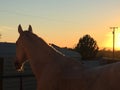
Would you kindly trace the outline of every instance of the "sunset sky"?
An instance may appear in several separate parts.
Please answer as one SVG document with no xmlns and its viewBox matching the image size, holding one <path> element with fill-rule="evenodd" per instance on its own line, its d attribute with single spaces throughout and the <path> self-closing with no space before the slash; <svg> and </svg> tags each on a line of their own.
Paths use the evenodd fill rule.
<svg viewBox="0 0 120 90">
<path fill-rule="evenodd" d="M 23 27 L 23 29 L 27 29 L 29 24 L 31 24 L 33 28 L 33 32 L 44 39 L 47 43 L 53 43 L 61 47 L 69 47 L 73 48 L 78 42 L 79 38 L 83 37 L 86 34 L 88 34 L 96 40 L 99 47 L 112 47 L 112 29 L 109 28 L 115 26 L 120 27 L 120 0 L 1 0 L 0 3 L 0 32 L 2 36 L 0 40 L 2 42 L 15 42 L 17 39 L 19 35 L 17 31 L 17 28 L 20 23 Z M 116 37 L 115 42 L 116 40 L 116 46 L 115 46 L 117 49 L 120 48 L 120 28 L 118 28 L 115 33 Z"/>
</svg>

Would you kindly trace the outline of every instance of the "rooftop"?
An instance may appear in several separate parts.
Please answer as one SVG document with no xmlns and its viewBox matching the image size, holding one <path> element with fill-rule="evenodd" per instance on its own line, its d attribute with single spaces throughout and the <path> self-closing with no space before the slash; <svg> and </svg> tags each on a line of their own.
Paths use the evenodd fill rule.
<svg viewBox="0 0 120 90">
<path fill-rule="evenodd" d="M 15 50 L 16 46 L 15 43 L 10 43 L 4 42 L 0 42 L 0 57 L 11 57 L 15 56 Z"/>
</svg>

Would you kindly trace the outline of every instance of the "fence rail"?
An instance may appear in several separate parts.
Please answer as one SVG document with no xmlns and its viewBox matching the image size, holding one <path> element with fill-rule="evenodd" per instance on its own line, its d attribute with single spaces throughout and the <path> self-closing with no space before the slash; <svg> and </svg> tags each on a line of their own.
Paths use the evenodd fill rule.
<svg viewBox="0 0 120 90">
<path fill-rule="evenodd" d="M 2 79 L 9 79 L 10 77 L 10 79 L 14 78 L 18 78 L 19 80 L 19 90 L 23 90 L 23 78 L 35 77 L 33 76 L 35 75 L 11 75 L 9 76 L 2 76 Z"/>
<path fill-rule="evenodd" d="M 25 66 L 25 71 L 20 73 L 16 72 L 13 61 L 13 59 L 8 57 L 6 58 L 0 58 L 0 90 L 36 90 L 36 81 L 34 76 L 32 72 L 29 64 L 27 62 Z"/>
<path fill-rule="evenodd" d="M 6 76 L 1 76 L 1 79 L 2 81 L 7 80 L 8 81 L 9 79 L 17 79 L 18 81 L 17 81 L 18 87 L 17 88 L 20 88 L 18 90 L 24 90 L 24 84 L 23 83 L 24 83 L 24 79 L 26 79 L 26 78 L 34 78 L 34 75 L 30 74 L 29 75 L 22 75 L 22 74 L 21 75 L 6 75 Z M 4 90 L 3 86 L 0 90 Z M 11 87 L 11 90 L 12 90 L 12 87 Z M 10 82 L 9 84 L 11 84 Z M 32 81 L 29 81 L 32 82 Z M 30 85 L 28 84 L 28 85 Z M 27 83 L 27 82 L 26 83 Z M 29 83 L 29 82 L 28 82 Z M 14 83 L 13 83 L 14 84 Z M 3 84 L 2 84 L 3 85 Z M 26 84 L 27 85 L 27 84 Z M 14 85 L 13 85 L 14 86 Z M 10 89 L 9 90 L 10 90 Z M 26 89 L 25 90 L 26 90 Z"/>
<path fill-rule="evenodd" d="M 34 77 L 34 75 L 30 74 L 32 75 L 12 75 L 6 76 L 8 75 L 4 76 L 1 76 L 2 79 L 13 78 L 19 78 L 20 77 L 25 78 L 30 77 Z"/>
</svg>

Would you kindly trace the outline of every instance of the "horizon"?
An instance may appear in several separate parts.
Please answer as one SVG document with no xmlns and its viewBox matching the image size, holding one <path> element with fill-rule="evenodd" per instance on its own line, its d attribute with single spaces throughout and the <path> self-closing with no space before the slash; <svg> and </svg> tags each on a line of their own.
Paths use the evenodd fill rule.
<svg viewBox="0 0 120 90">
<path fill-rule="evenodd" d="M 119 27 L 115 32 L 115 48 L 116 50 L 120 50 L 120 12 L 118 8 L 120 8 L 120 1 L 116 0 L 92 0 L 94 1 L 86 0 L 65 0 L 67 1 L 61 0 L 62 1 L 50 0 L 52 1 L 47 0 L 43 1 L 44 0 L 34 0 L 36 1 L 30 0 L 21 0 L 19 1 L 15 0 L 11 1 L 9 0 L 5 0 L 0 2 L 0 15 L 1 19 L 0 26 L 0 32 L 2 36 L 0 39 L 0 42 L 11 42 L 15 43 L 19 35 L 17 28 L 20 23 L 25 31 L 27 29 L 29 24 L 31 24 L 33 29 L 33 32 L 44 39 L 47 43 L 53 43 L 61 47 L 65 47 L 72 48 L 78 43 L 79 39 L 83 37 L 84 35 L 88 34 L 92 37 L 97 41 L 97 45 L 101 48 L 102 47 L 108 47 L 112 48 L 113 46 L 112 32 L 113 30 L 109 28 L 112 27 Z"/>
<path fill-rule="evenodd" d="M 104 50 L 105 48 L 106 52 L 108 50 L 113 51 L 113 48 L 111 47 L 99 47 L 99 50 Z M 0 42 L 1 45 L 1 43 L 4 44 L 17 44 L 14 42 Z M 75 48 L 67 47 L 63 47 L 53 43 L 50 44 L 53 44 L 61 48 L 64 48 L 73 49 Z M 115 51 L 120 51 L 120 49 L 115 48 Z M 48 42 L 48 44 L 49 44 L 49 43 Z"/>
</svg>

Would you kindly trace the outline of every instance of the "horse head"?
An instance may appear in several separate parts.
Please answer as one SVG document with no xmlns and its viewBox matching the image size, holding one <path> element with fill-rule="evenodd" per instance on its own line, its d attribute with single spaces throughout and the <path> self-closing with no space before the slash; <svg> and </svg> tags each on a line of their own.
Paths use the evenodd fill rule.
<svg viewBox="0 0 120 90">
<path fill-rule="evenodd" d="M 16 42 L 16 58 L 14 64 L 17 71 L 23 71 L 23 67 L 25 62 L 29 59 L 24 46 L 23 44 L 23 40 L 25 35 L 25 32 L 30 32 L 31 33 L 32 32 L 32 28 L 29 24 L 29 27 L 27 31 L 23 31 L 22 27 L 21 26 L 20 24 L 18 27 L 18 31 L 20 35 L 19 36 L 18 40 Z"/>
</svg>

